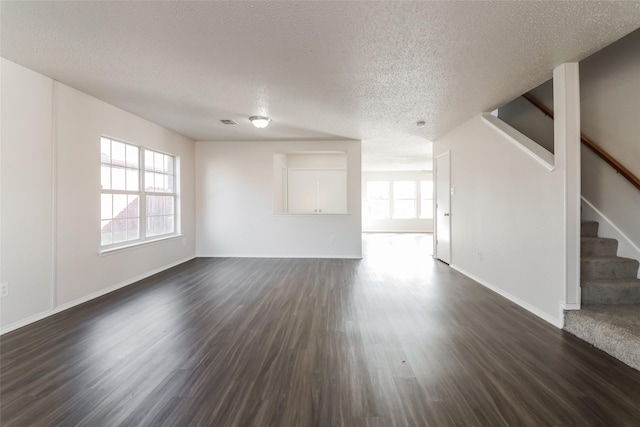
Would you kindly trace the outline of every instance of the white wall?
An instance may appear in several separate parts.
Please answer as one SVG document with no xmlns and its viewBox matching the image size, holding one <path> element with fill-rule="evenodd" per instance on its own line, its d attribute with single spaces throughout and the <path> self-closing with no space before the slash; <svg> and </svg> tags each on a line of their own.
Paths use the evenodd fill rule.
<svg viewBox="0 0 640 427">
<path fill-rule="evenodd" d="M 583 133 L 603 148 L 637 176 L 640 176 L 640 48 L 640 29 L 636 31 L 581 62 L 581 99 L 582 129 Z M 582 194 L 591 204 L 614 223 L 636 246 L 640 248 L 640 192 L 601 160 L 587 148 L 582 146 Z"/>
<path fill-rule="evenodd" d="M 320 257 L 361 258 L 361 141 L 208 142 L 200 141 L 196 143 L 197 256 L 270 257 Z M 321 215 L 317 214 L 273 214 L 273 154 L 297 151 L 324 151 L 347 151 L 348 214 Z"/>
<path fill-rule="evenodd" d="M 47 310 L 50 306 L 53 246 L 53 207 L 52 80 L 2 58 L 1 67 L 1 88 L 2 156 L 1 173 L 2 191 L 1 238 L 2 242 L 1 281 L 9 283 L 9 296 L 1 299 L 1 325 L 8 325 L 30 315 Z"/>
<path fill-rule="evenodd" d="M 433 232 L 433 219 L 379 219 L 367 218 L 366 212 L 363 216 L 363 231 L 368 232 Z M 367 182 L 372 181 L 415 181 L 419 192 L 420 181 L 433 181 L 433 171 L 363 171 L 362 194 L 363 213 L 366 208 L 367 190 Z M 420 204 L 420 196 L 418 193 L 416 202 L 417 204 L 417 215 L 419 216 L 421 207 Z"/>
<path fill-rule="evenodd" d="M 488 122 L 477 116 L 434 142 L 434 157 L 451 149 L 451 185 L 456 191 L 451 198 L 452 266 L 476 280 L 506 296 L 557 326 L 562 326 L 561 304 L 565 297 L 564 165 L 557 163 L 555 171 L 550 171 L 537 162 Z"/>
<path fill-rule="evenodd" d="M 285 212 L 287 207 L 287 154 L 274 153 L 273 158 L 273 181 L 274 195 L 273 206 L 274 212 Z"/>
<path fill-rule="evenodd" d="M 175 133 L 66 86 L 56 83 L 55 110 L 56 115 L 57 171 L 57 279 L 58 304 L 63 304 L 146 273 L 194 256 L 195 250 L 195 223 L 194 142 Z M 184 237 L 141 246 L 131 250 L 102 256 L 98 254 L 100 246 L 100 236 L 97 231 L 100 227 L 100 172 L 98 167 L 100 156 L 99 140 L 102 134 L 174 155 L 179 157 L 180 171 L 181 232 Z"/>
<path fill-rule="evenodd" d="M 316 153 L 304 154 L 299 153 L 295 154 L 287 154 L 287 167 L 292 168 L 331 169 L 347 169 L 347 159 L 345 153 L 326 154 Z"/>
<path fill-rule="evenodd" d="M 3 59 L 2 64 L 2 281 L 10 282 L 10 295 L 2 300 L 2 333 L 132 282 L 151 273 L 193 257 L 195 253 L 194 144 L 191 140 Z M 180 188 L 182 237 L 142 246 L 100 257 L 100 152 L 100 135 L 106 135 L 177 155 L 180 159 Z"/>
</svg>

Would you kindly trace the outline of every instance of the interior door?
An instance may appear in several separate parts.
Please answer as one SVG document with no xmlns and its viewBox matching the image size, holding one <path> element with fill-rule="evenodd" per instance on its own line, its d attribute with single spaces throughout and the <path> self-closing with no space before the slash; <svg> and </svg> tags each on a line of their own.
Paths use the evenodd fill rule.
<svg viewBox="0 0 640 427">
<path fill-rule="evenodd" d="M 451 193 L 450 174 L 450 152 L 448 151 L 436 157 L 436 171 L 435 175 L 436 185 L 436 213 L 435 218 L 436 222 L 435 249 L 436 258 L 448 264 L 451 264 L 451 201 L 450 197 Z"/>
</svg>

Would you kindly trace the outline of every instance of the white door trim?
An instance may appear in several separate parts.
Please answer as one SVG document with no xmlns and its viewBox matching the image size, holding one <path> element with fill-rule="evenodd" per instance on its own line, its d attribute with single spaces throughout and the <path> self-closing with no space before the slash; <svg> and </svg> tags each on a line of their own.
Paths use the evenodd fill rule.
<svg viewBox="0 0 640 427">
<path fill-rule="evenodd" d="M 448 157 L 449 161 L 449 172 L 447 177 L 449 190 L 444 197 L 448 197 L 449 213 L 451 215 L 451 195 L 450 191 L 451 183 L 451 159 L 450 161 L 451 150 L 448 150 L 435 157 L 434 166 L 435 171 L 434 176 L 434 228 L 434 237 L 433 241 L 434 249 L 433 248 L 434 258 L 441 259 L 438 255 L 437 243 L 438 241 L 437 207 L 438 203 L 438 177 L 439 173 L 437 167 L 438 159 Z M 450 218 L 448 232 L 449 249 L 446 258 L 451 264 L 452 258 L 451 235 L 452 222 Z"/>
</svg>

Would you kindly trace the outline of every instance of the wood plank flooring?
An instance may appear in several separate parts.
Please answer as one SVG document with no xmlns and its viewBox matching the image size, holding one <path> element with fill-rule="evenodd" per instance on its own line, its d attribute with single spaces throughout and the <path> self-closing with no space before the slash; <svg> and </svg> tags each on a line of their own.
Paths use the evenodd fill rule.
<svg viewBox="0 0 640 427">
<path fill-rule="evenodd" d="M 492 292 L 429 257 L 428 237 L 413 235 L 367 235 L 364 260 L 290 259 L 196 259 L 126 288 L 3 336 L 1 340 L 1 426 L 349 426 L 640 426 L 640 373 L 568 334 L 549 325 Z"/>
</svg>

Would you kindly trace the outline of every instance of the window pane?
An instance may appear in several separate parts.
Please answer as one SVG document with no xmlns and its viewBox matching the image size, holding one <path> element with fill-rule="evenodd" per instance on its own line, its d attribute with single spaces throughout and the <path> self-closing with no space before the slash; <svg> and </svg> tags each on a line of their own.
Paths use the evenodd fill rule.
<svg viewBox="0 0 640 427">
<path fill-rule="evenodd" d="M 147 199 L 147 216 L 153 216 L 162 215 L 164 212 L 164 196 L 147 196 L 146 201 Z"/>
<path fill-rule="evenodd" d="M 138 191 L 139 189 L 138 183 L 139 181 L 139 171 L 136 169 L 126 169 L 126 189 L 129 191 Z"/>
<path fill-rule="evenodd" d="M 164 209 L 164 214 L 171 215 L 175 214 L 174 209 L 174 197 L 172 196 L 167 196 L 166 198 L 165 196 Z"/>
<path fill-rule="evenodd" d="M 139 148 L 135 146 L 131 145 L 127 145 L 126 148 L 126 159 L 127 167 L 134 168 L 138 169 L 139 161 Z"/>
<path fill-rule="evenodd" d="M 139 196 L 135 195 L 128 195 L 127 198 L 127 209 L 126 216 L 129 218 L 134 218 L 139 217 Z"/>
<path fill-rule="evenodd" d="M 152 217 L 147 217 L 147 236 L 154 236 L 164 234 L 164 218 L 161 216 L 156 216 Z"/>
<path fill-rule="evenodd" d="M 165 227 L 164 225 L 165 233 L 173 233 L 174 231 L 174 217 L 173 215 L 169 215 L 164 217 L 165 221 Z"/>
<path fill-rule="evenodd" d="M 168 195 L 175 192 L 175 157 L 106 138 L 101 138 L 101 161 L 104 165 L 101 169 L 101 182 L 103 190 L 113 190 L 127 194 L 101 194 L 101 245 L 111 245 L 141 239 L 141 226 L 145 226 L 147 236 L 152 237 L 175 232 L 176 213 L 176 200 L 174 195 Z M 139 193 L 144 191 L 170 194 L 159 196 L 151 195 L 141 198 Z M 144 175 L 141 175 L 141 161 L 144 161 Z M 146 212 L 146 218 L 141 217 L 142 211 Z"/>
<path fill-rule="evenodd" d="M 164 155 L 160 153 L 155 152 L 154 155 L 154 168 L 156 171 L 163 172 L 164 170 Z"/>
<path fill-rule="evenodd" d="M 367 200 L 388 200 L 389 196 L 389 183 L 386 181 L 369 181 L 367 184 Z"/>
<path fill-rule="evenodd" d="M 126 218 L 126 211 L 128 203 L 127 200 L 127 195 L 115 194 L 117 195 L 113 195 L 113 218 Z"/>
<path fill-rule="evenodd" d="M 107 245 L 112 243 L 112 222 L 113 221 L 110 220 L 106 221 L 101 221 L 101 245 Z"/>
<path fill-rule="evenodd" d="M 168 174 L 173 175 L 174 173 L 174 158 L 171 156 L 166 155 L 165 158 L 166 169 L 165 169 Z"/>
<path fill-rule="evenodd" d="M 111 141 L 111 145 L 112 163 L 117 165 L 124 166 L 126 162 L 126 155 L 125 144 L 120 142 L 115 141 Z"/>
<path fill-rule="evenodd" d="M 407 219 L 416 217 L 416 211 L 415 200 L 399 200 L 395 199 L 394 202 L 394 208 L 393 217 L 399 219 Z"/>
<path fill-rule="evenodd" d="M 127 240 L 127 219 L 114 219 L 113 222 L 113 243 L 123 242 Z"/>
<path fill-rule="evenodd" d="M 415 199 L 416 182 L 410 181 L 395 181 L 394 184 L 394 199 Z"/>
<path fill-rule="evenodd" d="M 133 219 L 128 219 L 127 224 L 127 240 L 135 240 L 139 238 L 139 219 L 137 218 L 131 218 Z"/>
<path fill-rule="evenodd" d="M 104 164 L 101 168 L 101 188 L 104 189 L 111 189 L 111 167 L 109 166 L 104 166 Z"/>
<path fill-rule="evenodd" d="M 145 172 L 145 181 L 144 185 L 145 191 L 154 191 L 154 174 L 150 172 Z"/>
<path fill-rule="evenodd" d="M 154 183 L 155 191 L 160 192 L 164 192 L 166 191 L 164 187 L 164 177 L 165 175 L 157 173 L 155 173 L 154 179 Z"/>
<path fill-rule="evenodd" d="M 154 154 L 153 152 L 149 150 L 145 150 L 145 170 L 153 170 L 154 168 Z"/>
<path fill-rule="evenodd" d="M 110 170 L 112 170 L 112 189 L 117 190 L 126 190 L 126 173 L 124 168 L 114 167 Z"/>
<path fill-rule="evenodd" d="M 112 203 L 112 195 L 110 194 L 102 194 L 101 197 L 101 219 L 109 219 L 113 218 Z"/>
</svg>

